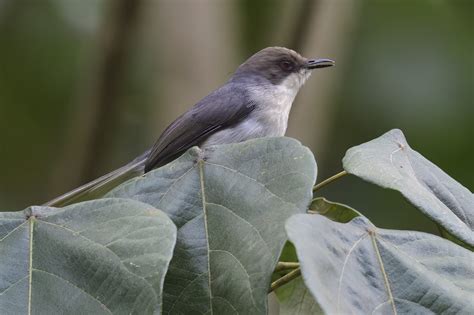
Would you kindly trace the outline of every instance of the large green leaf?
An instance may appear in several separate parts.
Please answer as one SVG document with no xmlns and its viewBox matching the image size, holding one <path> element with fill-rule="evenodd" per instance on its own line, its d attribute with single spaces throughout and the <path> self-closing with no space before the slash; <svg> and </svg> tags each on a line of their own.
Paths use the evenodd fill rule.
<svg viewBox="0 0 474 315">
<path fill-rule="evenodd" d="M 80 203 L 60 209 L 44 207 L 31 207 L 21 212 L 0 213 L 0 314 L 151 314 L 160 312 L 163 281 L 173 250 L 176 239 L 176 227 L 164 213 L 148 205 L 136 201 L 121 199 L 105 199 Z"/>
<path fill-rule="evenodd" d="M 289 314 L 322 314 L 323 312 L 310 293 L 301 278 L 296 278 L 275 291 L 277 297 L 280 303 L 280 315 Z M 354 218 L 361 215 L 358 211 L 346 205 L 339 203 L 329 201 L 324 198 L 319 197 L 312 200 L 308 212 L 315 215 L 319 214 L 337 222 L 346 223 L 350 221 Z M 291 242 L 287 242 L 281 254 L 280 261 L 287 261 L 291 262 L 298 261 L 296 254 L 296 250 Z M 275 272 L 272 279 L 275 280 L 282 276 L 281 272 Z"/>
<path fill-rule="evenodd" d="M 189 150 L 177 160 L 140 178 L 134 179 L 116 188 L 109 196 L 132 198 L 148 203 L 166 212 L 178 227 L 178 238 L 176 247 L 165 282 L 163 311 L 167 313 L 264 314 L 267 308 L 266 299 L 272 273 L 286 239 L 283 222 L 292 214 L 304 212 L 309 204 L 316 175 L 316 164 L 310 151 L 295 140 L 287 138 L 261 138 L 240 143 L 218 146 L 203 150 L 196 147 Z"/>
<path fill-rule="evenodd" d="M 279 312 L 280 315 L 315 315 L 324 314 L 320 306 L 316 302 L 312 295 L 304 283 L 301 277 L 299 277 L 278 288 L 275 292 L 278 298 L 280 307 Z"/>
<path fill-rule="evenodd" d="M 357 217 L 348 223 L 338 223 L 319 215 L 301 214 L 292 217 L 287 221 L 286 228 L 290 239 L 296 247 L 305 283 L 326 314 L 474 314 L 474 253 L 445 239 L 429 234 L 418 232 L 378 229 L 362 216 Z"/>
<path fill-rule="evenodd" d="M 343 160 L 344 169 L 348 172 L 380 186 L 400 191 L 409 201 L 447 231 L 451 235 L 456 237 L 471 248 L 474 248 L 474 195 L 466 188 L 454 180 L 435 165 L 418 153 L 410 148 L 402 132 L 395 128 L 378 138 L 348 150 Z"/>
</svg>

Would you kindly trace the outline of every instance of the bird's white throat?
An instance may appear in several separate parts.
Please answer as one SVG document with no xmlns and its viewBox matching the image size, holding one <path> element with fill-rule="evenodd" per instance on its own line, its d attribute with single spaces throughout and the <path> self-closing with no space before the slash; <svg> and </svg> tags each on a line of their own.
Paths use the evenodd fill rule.
<svg viewBox="0 0 474 315">
<path fill-rule="evenodd" d="M 222 143 L 226 141 L 238 142 L 260 137 L 271 137 L 284 136 L 287 128 L 289 113 L 293 102 L 299 90 L 312 72 L 303 69 L 301 73 L 294 73 L 290 75 L 279 84 L 265 84 L 267 85 L 260 84 L 248 87 L 249 97 L 257 106 L 249 115 L 245 120 L 236 125 L 217 132 L 209 137 L 201 146 L 204 147 Z"/>
<path fill-rule="evenodd" d="M 258 120 L 264 124 L 272 126 L 274 131 L 268 136 L 283 136 L 286 132 L 289 114 L 294 100 L 299 90 L 311 74 L 311 71 L 303 70 L 301 72 L 292 74 L 283 80 L 280 84 L 274 85 L 259 86 L 251 89 L 252 98 L 257 102 L 258 108 L 253 114 L 257 117 Z"/>
</svg>

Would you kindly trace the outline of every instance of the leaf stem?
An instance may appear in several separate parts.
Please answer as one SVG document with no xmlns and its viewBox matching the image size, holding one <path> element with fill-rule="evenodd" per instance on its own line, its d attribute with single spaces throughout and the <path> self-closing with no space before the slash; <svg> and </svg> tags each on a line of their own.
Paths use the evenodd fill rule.
<svg viewBox="0 0 474 315">
<path fill-rule="evenodd" d="M 282 286 L 287 283 L 301 275 L 301 269 L 299 268 L 297 268 L 273 282 L 271 285 L 269 292 L 271 292 Z"/>
<path fill-rule="evenodd" d="M 278 262 L 276 268 L 275 267 L 275 272 L 277 272 L 285 270 L 299 268 L 300 264 L 297 262 Z"/>
<path fill-rule="evenodd" d="M 318 184 L 316 184 L 313 188 L 313 192 L 314 192 L 327 185 L 331 183 L 348 174 L 345 170 L 344 170 L 324 180 Z"/>
</svg>

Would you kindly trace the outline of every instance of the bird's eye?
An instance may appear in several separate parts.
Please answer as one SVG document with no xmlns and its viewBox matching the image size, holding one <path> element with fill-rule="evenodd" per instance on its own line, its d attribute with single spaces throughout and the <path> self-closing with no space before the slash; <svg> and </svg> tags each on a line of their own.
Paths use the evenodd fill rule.
<svg viewBox="0 0 474 315">
<path fill-rule="evenodd" d="M 288 71 L 294 70 L 293 69 L 293 64 L 291 62 L 287 61 L 282 61 L 280 64 L 280 66 L 283 70 Z"/>
</svg>

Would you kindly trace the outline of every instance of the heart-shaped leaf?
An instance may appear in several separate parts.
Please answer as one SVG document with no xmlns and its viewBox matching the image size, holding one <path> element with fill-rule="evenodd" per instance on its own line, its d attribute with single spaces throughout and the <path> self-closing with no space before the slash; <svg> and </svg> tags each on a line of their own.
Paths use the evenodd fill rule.
<svg viewBox="0 0 474 315">
<path fill-rule="evenodd" d="M 266 312 L 266 300 L 272 272 L 276 264 L 285 240 L 284 222 L 292 214 L 304 212 L 309 204 L 316 175 L 316 166 L 312 153 L 295 140 L 287 138 L 261 138 L 240 143 L 218 146 L 203 150 L 192 148 L 177 160 L 140 178 L 134 179 L 116 188 L 108 196 L 132 198 L 148 203 L 165 211 L 179 228 L 176 248 L 165 282 L 163 310 L 167 313 L 262 314 Z"/>
<path fill-rule="evenodd" d="M 295 244 L 305 284 L 326 314 L 474 314 L 474 253 L 445 239 L 427 233 L 378 229 L 362 216 L 357 217 L 348 223 L 338 223 L 319 215 L 301 214 L 291 217 L 287 222 L 286 227 L 290 240 Z"/>
<path fill-rule="evenodd" d="M 402 132 L 398 129 L 394 129 L 376 139 L 352 148 L 348 150 L 343 160 L 343 166 L 346 171 L 363 179 L 383 187 L 400 191 L 405 198 L 447 231 L 451 235 L 457 238 L 469 248 L 474 248 L 474 195 L 466 188 L 454 180 L 435 165 L 418 153 L 410 148 Z"/>
<path fill-rule="evenodd" d="M 173 250 L 176 238 L 176 227 L 164 213 L 148 205 L 136 201 L 121 199 L 104 199 L 95 201 L 80 203 L 60 209 L 44 207 L 31 207 L 22 212 L 8 213 L 0 213 L 0 314 L 151 314 L 160 312 L 163 281 Z"/>
<path fill-rule="evenodd" d="M 280 315 L 289 314 L 323 314 L 323 312 L 312 296 L 309 292 L 302 279 L 300 277 L 280 287 L 275 292 L 280 304 Z M 337 222 L 346 223 L 350 221 L 354 218 L 361 215 L 358 211 L 346 205 L 339 203 L 329 201 L 324 198 L 319 197 L 312 200 L 308 212 L 314 214 L 319 214 Z M 298 261 L 296 254 L 296 250 L 291 242 L 287 242 L 281 254 L 280 261 L 291 262 Z M 274 281 L 283 275 L 276 271 L 273 276 Z"/>
</svg>

